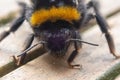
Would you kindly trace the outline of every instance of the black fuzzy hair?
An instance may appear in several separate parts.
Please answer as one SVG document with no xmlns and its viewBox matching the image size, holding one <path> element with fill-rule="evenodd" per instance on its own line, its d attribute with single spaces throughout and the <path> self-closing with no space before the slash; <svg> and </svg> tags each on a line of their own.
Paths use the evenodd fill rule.
<svg viewBox="0 0 120 80">
<path fill-rule="evenodd" d="M 73 0 L 54 0 L 56 1 L 48 0 L 31 0 L 31 1 L 33 5 L 34 10 L 42 8 L 49 8 L 54 5 L 55 6 L 59 6 L 59 3 L 64 3 L 64 5 L 73 6 L 77 7 L 75 6 L 79 5 L 76 3 L 83 1 L 81 0 L 75 0 L 77 1 Z"/>
<path fill-rule="evenodd" d="M 31 1 L 33 5 L 34 10 L 36 10 L 42 8 L 48 8 L 50 6 L 49 1 L 50 0 L 31 0 Z"/>
</svg>

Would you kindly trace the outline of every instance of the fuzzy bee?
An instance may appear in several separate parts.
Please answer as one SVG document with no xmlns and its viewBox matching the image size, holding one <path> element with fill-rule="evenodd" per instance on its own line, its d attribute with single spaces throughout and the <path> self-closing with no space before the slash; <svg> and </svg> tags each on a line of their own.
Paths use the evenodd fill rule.
<svg viewBox="0 0 120 80">
<path fill-rule="evenodd" d="M 82 43 L 85 43 L 97 46 L 96 44 L 89 43 L 81 40 L 80 31 L 79 31 L 83 26 L 84 28 L 84 24 L 88 23 L 90 20 L 95 18 L 97 23 L 99 26 L 102 32 L 103 33 L 104 33 L 109 46 L 110 51 L 116 58 L 118 57 L 120 57 L 115 54 L 114 42 L 111 35 L 109 31 L 109 26 L 103 17 L 102 17 L 98 7 L 98 3 L 94 0 L 92 0 L 87 4 L 85 4 L 84 0 L 31 0 L 31 6 L 29 6 L 25 4 L 22 3 L 23 9 L 21 13 L 21 15 L 14 23 L 9 31 L 5 32 L 4 32 L 2 36 L 0 36 L 0 40 L 1 40 L 8 36 L 10 32 L 13 32 L 17 30 L 25 20 L 27 20 L 34 32 L 32 35 L 31 39 L 28 40 L 29 44 L 23 52 L 22 54 L 17 56 L 18 57 L 25 57 L 25 56 L 29 50 L 36 46 L 40 44 L 44 44 L 43 45 L 50 53 L 51 54 L 58 57 L 61 57 L 65 55 L 71 44 L 71 43 L 74 44 L 74 50 L 69 57 L 67 61 L 69 66 L 73 68 L 81 65 L 75 64 L 71 64 L 74 59 L 78 53 L 78 51 L 82 46 L 81 42 Z M 31 45 L 32 42 L 34 38 L 34 36 L 36 36 L 40 38 L 40 41 L 36 44 L 32 46 Z M 22 63 L 22 60 L 18 60 L 18 63 Z M 93 10 L 93 13 L 89 13 L 90 10 Z M 13 58 L 16 60 L 16 57 Z"/>
</svg>

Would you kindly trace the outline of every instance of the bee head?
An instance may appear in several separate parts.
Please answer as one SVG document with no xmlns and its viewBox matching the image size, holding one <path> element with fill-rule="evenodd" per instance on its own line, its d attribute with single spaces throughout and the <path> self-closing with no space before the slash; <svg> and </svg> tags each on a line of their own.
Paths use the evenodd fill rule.
<svg viewBox="0 0 120 80">
<path fill-rule="evenodd" d="M 72 38 L 73 36 L 73 31 L 75 31 L 71 28 L 73 28 L 71 24 L 69 22 L 61 20 L 59 20 L 55 22 L 48 21 L 41 25 L 40 27 L 34 28 L 35 33 L 39 36 L 40 36 L 41 40 L 46 42 L 45 46 L 44 44 L 45 48 L 46 48 L 50 51 L 52 52 L 50 53 L 55 53 L 56 56 L 56 53 L 58 57 L 59 56 L 64 55 L 69 45 L 70 44 L 66 41 Z"/>
</svg>

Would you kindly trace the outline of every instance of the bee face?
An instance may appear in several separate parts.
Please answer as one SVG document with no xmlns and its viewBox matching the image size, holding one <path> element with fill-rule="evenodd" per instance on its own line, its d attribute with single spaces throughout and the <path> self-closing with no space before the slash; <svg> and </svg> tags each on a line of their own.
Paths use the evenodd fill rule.
<svg viewBox="0 0 120 80">
<path fill-rule="evenodd" d="M 69 45 L 70 44 L 66 41 L 71 38 L 72 38 L 72 31 L 73 33 L 72 27 L 70 23 L 65 21 L 60 20 L 55 22 L 48 21 L 43 24 L 39 27 L 39 32 L 35 31 L 41 38 L 43 41 L 48 42 L 43 46 L 48 50 L 54 55 L 60 56 L 64 56 L 66 52 Z M 36 30 L 38 30 L 37 28 Z M 54 53 L 56 54 L 53 54 Z"/>
</svg>

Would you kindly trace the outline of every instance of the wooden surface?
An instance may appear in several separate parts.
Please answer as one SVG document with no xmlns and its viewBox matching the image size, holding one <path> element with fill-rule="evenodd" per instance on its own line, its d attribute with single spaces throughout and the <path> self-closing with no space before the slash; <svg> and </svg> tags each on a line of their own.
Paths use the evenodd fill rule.
<svg viewBox="0 0 120 80">
<path fill-rule="evenodd" d="M 80 70 L 76 69 L 69 69 L 66 63 L 66 62 L 63 61 L 66 59 L 61 60 L 57 59 L 55 59 L 49 55 L 47 54 L 43 55 L 21 67 L 1 78 L 3 80 L 95 80 L 105 73 L 107 70 L 116 64 L 119 63 L 120 59 L 118 59 L 116 60 L 113 55 L 109 53 L 108 47 L 105 39 L 104 38 L 104 37 L 97 26 L 87 31 L 83 34 L 83 40 L 96 43 L 100 45 L 99 47 L 95 47 L 87 45 L 83 45 L 83 48 L 80 53 L 76 58 L 74 62 L 75 63 L 77 63 L 82 64 L 82 68 Z M 112 17 L 108 20 L 112 27 L 113 25 L 114 27 L 111 31 L 115 40 L 115 42 L 118 54 L 120 51 L 120 44 L 119 40 L 120 38 L 118 37 L 120 34 L 119 29 L 120 31 L 120 26 L 119 28 L 120 23 L 118 20 L 119 17 L 120 19 L 120 15 L 118 14 Z"/>
<path fill-rule="evenodd" d="M 97 43 L 101 45 L 99 47 L 95 47 L 87 45 L 83 45 L 83 48 L 78 56 L 75 60 L 74 62 L 77 63 L 79 63 L 84 67 L 80 70 L 69 69 L 65 61 L 65 59 L 61 60 L 57 60 L 50 56 L 51 55 L 46 54 L 38 58 L 23 66 L 12 72 L 10 71 L 14 70 L 16 68 L 14 65 L 13 60 L 11 56 L 17 54 L 15 55 L 20 54 L 20 53 L 23 49 L 24 43 L 27 38 L 28 38 L 30 33 L 32 32 L 28 24 L 24 23 L 22 26 L 19 30 L 14 33 L 12 33 L 4 40 L 0 43 L 0 76 L 1 76 L 5 75 L 3 78 L 0 79 L 5 80 L 47 80 L 71 80 L 94 80 L 105 73 L 107 69 L 109 72 L 109 67 L 111 70 L 111 67 L 117 63 L 119 63 L 119 59 L 117 60 L 115 60 L 113 56 L 109 53 L 109 51 L 107 47 L 106 41 L 104 38 L 98 27 L 91 28 L 90 30 L 86 31 L 83 35 L 83 39 L 89 42 Z M 100 0 L 102 6 L 101 7 L 102 12 L 104 16 L 106 16 L 119 9 L 120 7 L 120 0 L 114 0 L 116 1 L 110 0 Z M 120 13 L 116 15 L 115 15 L 109 19 L 109 23 L 111 26 L 111 27 L 115 26 L 112 29 L 113 36 L 114 36 L 117 48 L 118 53 L 119 53 L 120 45 L 118 36 L 120 35 L 119 28 L 120 23 L 119 18 L 120 20 Z M 0 31 L 1 32 L 6 29 L 1 28 Z M 9 73 L 7 72 L 11 72 L 11 73 L 7 75 L 4 74 Z M 40 49 L 38 52 L 42 52 Z M 34 50 L 36 50 L 35 48 L 32 53 L 34 53 Z M 35 40 L 33 44 L 36 42 Z M 10 26 L 10 23 L 9 25 L 6 26 Z"/>
</svg>

